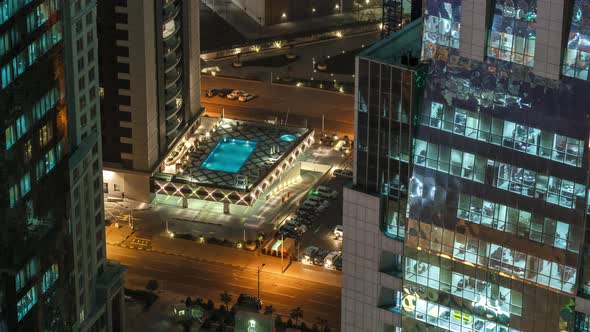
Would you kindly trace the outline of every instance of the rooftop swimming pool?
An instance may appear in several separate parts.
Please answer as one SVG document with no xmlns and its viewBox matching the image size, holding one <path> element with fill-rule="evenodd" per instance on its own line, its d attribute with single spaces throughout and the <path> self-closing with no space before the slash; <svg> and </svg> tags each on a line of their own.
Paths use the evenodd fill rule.
<svg viewBox="0 0 590 332">
<path fill-rule="evenodd" d="M 242 167 L 256 147 L 257 142 L 230 138 L 223 138 L 215 147 L 199 168 L 202 169 L 232 173 L 237 173 Z"/>
<path fill-rule="evenodd" d="M 291 142 L 297 139 L 297 136 L 290 134 L 285 134 L 279 137 L 283 141 L 287 142 Z"/>
</svg>

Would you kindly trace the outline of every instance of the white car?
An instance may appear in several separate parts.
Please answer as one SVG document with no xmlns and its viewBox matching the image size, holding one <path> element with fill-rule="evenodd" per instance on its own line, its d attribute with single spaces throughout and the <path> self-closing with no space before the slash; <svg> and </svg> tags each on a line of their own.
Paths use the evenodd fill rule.
<svg viewBox="0 0 590 332">
<path fill-rule="evenodd" d="M 334 229 L 334 231 L 333 232 L 336 237 L 341 238 L 343 237 L 343 226 L 341 225 L 337 225 Z"/>
<path fill-rule="evenodd" d="M 235 90 L 233 91 L 227 95 L 227 97 L 228 99 L 233 100 L 237 99 L 242 95 L 246 93 L 245 91 L 239 90 Z"/>
<path fill-rule="evenodd" d="M 327 201 L 319 200 L 318 199 L 320 198 L 313 196 L 312 196 L 305 201 L 303 205 L 310 204 L 308 205 L 312 205 L 320 212 L 324 211 L 328 206 L 328 205 Z"/>
<path fill-rule="evenodd" d="M 341 254 L 339 251 L 332 251 L 325 257 L 324 262 L 324 267 L 330 269 L 336 270 L 336 266 L 334 265 L 336 257 Z"/>
<path fill-rule="evenodd" d="M 238 100 L 242 102 L 246 102 L 251 100 L 255 98 L 256 96 L 253 94 L 249 93 L 245 93 L 241 95 L 240 95 L 238 99 Z"/>
<path fill-rule="evenodd" d="M 327 206 L 319 204 L 316 204 L 318 203 L 311 201 L 307 200 L 302 204 L 302 208 L 305 209 L 310 210 L 314 210 L 318 212 L 321 212 L 325 210 Z"/>
<path fill-rule="evenodd" d="M 318 186 L 316 191 L 319 197 L 325 198 L 332 199 L 337 197 L 338 193 L 337 191 L 328 187 L 324 186 Z"/>
<path fill-rule="evenodd" d="M 348 178 L 352 178 L 353 177 L 353 173 L 351 170 L 345 169 L 337 169 L 332 173 L 336 176 L 339 176 Z"/>
</svg>

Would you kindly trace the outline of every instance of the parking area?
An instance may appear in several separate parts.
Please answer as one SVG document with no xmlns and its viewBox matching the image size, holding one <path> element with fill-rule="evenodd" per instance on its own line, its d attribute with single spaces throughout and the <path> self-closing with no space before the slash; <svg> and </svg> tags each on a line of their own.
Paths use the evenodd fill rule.
<svg viewBox="0 0 590 332">
<path fill-rule="evenodd" d="M 341 270 L 342 232 L 341 226 L 342 222 L 343 186 L 352 179 L 346 173 L 344 176 L 336 172 L 336 176 L 333 171 L 321 179 L 316 186 L 312 187 L 305 196 L 301 198 L 299 207 L 293 209 L 281 222 L 281 226 L 274 235 L 275 239 L 293 238 L 297 244 L 297 259 L 304 264 L 319 266 L 329 269 L 336 270 Z M 350 169 L 352 161 L 352 155 L 348 153 L 339 165 L 335 165 L 335 169 Z"/>
</svg>

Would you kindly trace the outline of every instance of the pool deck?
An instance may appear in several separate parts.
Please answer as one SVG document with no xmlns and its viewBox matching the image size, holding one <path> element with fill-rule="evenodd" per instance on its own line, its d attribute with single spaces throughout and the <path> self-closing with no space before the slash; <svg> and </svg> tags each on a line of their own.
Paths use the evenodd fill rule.
<svg viewBox="0 0 590 332">
<path fill-rule="evenodd" d="M 187 142 L 178 149 L 182 151 L 182 156 L 170 157 L 175 163 L 167 166 L 165 172 L 154 175 L 158 188 L 153 189 L 155 193 L 176 195 L 181 194 L 189 198 L 207 199 L 219 201 L 233 193 L 232 204 L 243 200 L 254 191 L 254 196 L 262 194 L 268 185 L 260 189 L 260 183 L 269 182 L 269 175 L 276 172 L 277 168 L 281 165 L 281 172 L 292 165 L 296 156 L 291 155 L 295 150 L 300 149 L 304 142 L 306 148 L 313 139 L 312 131 L 306 128 L 278 126 L 264 123 L 214 118 L 203 118 L 201 125 Z M 208 169 L 202 165 L 220 143 L 227 138 L 255 142 L 256 146 L 237 172 L 230 172 Z M 161 180 L 175 184 L 175 190 L 162 190 L 164 184 Z M 297 138 L 292 141 L 286 141 L 280 138 L 284 135 L 293 135 Z M 217 197 L 210 197 L 213 189 L 223 190 L 223 194 L 217 193 Z M 185 188 L 186 193 L 182 193 L 178 186 L 188 184 L 191 188 Z M 274 182 L 278 176 L 274 176 L 270 182 Z M 197 196 L 191 198 L 191 193 Z M 201 188 L 201 193 L 196 192 Z"/>
</svg>

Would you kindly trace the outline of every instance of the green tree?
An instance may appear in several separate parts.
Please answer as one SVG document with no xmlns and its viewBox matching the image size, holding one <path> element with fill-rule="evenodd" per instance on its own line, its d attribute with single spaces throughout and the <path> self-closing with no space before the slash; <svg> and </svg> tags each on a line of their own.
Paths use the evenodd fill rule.
<svg viewBox="0 0 590 332">
<path fill-rule="evenodd" d="M 264 311 L 264 315 L 273 315 L 276 311 L 276 309 L 271 305 L 267 305 L 269 306 L 265 306 Z"/>
<path fill-rule="evenodd" d="M 303 318 L 303 310 L 299 307 L 292 309 L 290 313 L 290 317 L 295 320 L 295 325 L 298 325 L 298 321 Z"/>
<path fill-rule="evenodd" d="M 227 312 L 228 310 L 229 312 L 229 308 L 228 306 L 229 304 L 232 300 L 232 296 L 226 291 L 224 291 L 224 292 L 220 294 L 220 298 L 221 302 L 225 304 Z"/>
<path fill-rule="evenodd" d="M 320 332 L 325 332 L 327 330 L 328 326 L 327 324 L 328 324 L 327 320 L 326 320 L 322 318 L 318 317 L 317 319 L 317 323 L 318 329 Z"/>
</svg>

